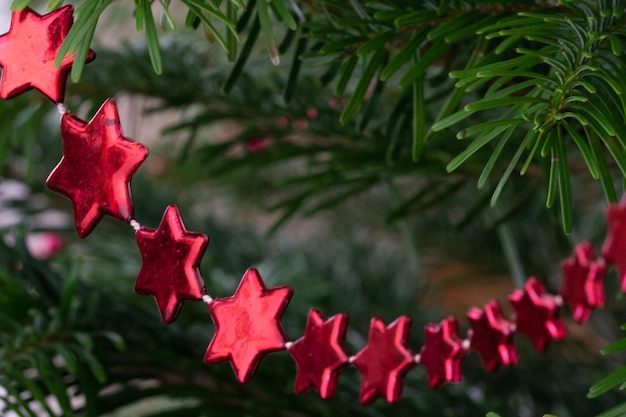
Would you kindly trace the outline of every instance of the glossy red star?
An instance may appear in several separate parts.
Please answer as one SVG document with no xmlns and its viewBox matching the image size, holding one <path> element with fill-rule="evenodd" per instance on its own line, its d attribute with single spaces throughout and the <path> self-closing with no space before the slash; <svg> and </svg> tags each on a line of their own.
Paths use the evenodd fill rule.
<svg viewBox="0 0 626 417">
<path fill-rule="evenodd" d="M 538 351 L 542 352 L 546 350 L 550 342 L 559 340 L 565 337 L 567 331 L 565 325 L 559 317 L 559 307 L 555 296 L 546 293 L 545 289 L 536 278 L 532 277 L 526 282 L 523 290 L 517 289 L 508 297 L 516 312 L 515 317 L 515 332 L 523 334 L 527 336 Z"/>
<path fill-rule="evenodd" d="M 353 363 L 362 375 L 362 381 L 360 389 L 360 403 L 369 404 L 376 400 L 378 396 L 382 396 L 390 403 L 398 401 L 401 395 L 404 376 L 415 365 L 414 356 L 407 347 L 410 328 L 410 318 L 402 316 L 386 327 L 384 322 L 377 318 L 371 319 L 368 341 L 367 345 L 354 357 Z"/>
<path fill-rule="evenodd" d="M 184 300 L 200 300 L 205 293 L 205 287 L 199 271 L 199 266 L 201 259 L 208 244 L 208 237 L 200 233 L 186 231 L 177 207 L 170 204 L 166 210 L 157 230 L 141 227 L 136 234 L 137 243 L 141 254 L 143 263 L 135 284 L 135 292 L 144 295 L 151 295 L 155 298 L 158 308 L 165 323 L 171 323 L 177 318 Z"/>
<path fill-rule="evenodd" d="M 345 337 L 349 317 L 344 314 L 339 314 L 325 321 L 320 312 L 315 309 L 311 309 L 308 316 L 304 336 L 291 344 L 288 348 L 289 352 L 297 364 L 297 370 L 294 391 L 298 394 L 314 389 L 319 393 L 321 398 L 328 399 L 334 395 L 337 385 L 338 373 L 348 365 L 348 357 L 344 351 Z"/>
<path fill-rule="evenodd" d="M 63 143 L 63 157 L 47 179 L 46 184 L 50 189 L 68 197 L 72 201 L 76 226 L 78 235 L 83 238 L 89 234 L 105 213 L 128 222 L 134 216 L 130 190 L 131 178 L 148 155 L 148 151 L 146 147 L 123 136 L 116 105 L 113 99 L 108 99 L 88 123 L 81 120 L 69 113 L 65 113 L 61 120 L 61 132 Z"/>
<path fill-rule="evenodd" d="M 243 383 L 250 381 L 263 356 L 271 352 L 285 349 L 286 338 L 280 322 L 281 317 L 292 295 L 293 291 L 291 287 L 285 286 L 266 289 L 260 276 L 255 269 L 248 269 L 245 274 L 234 295 L 228 298 L 215 300 L 209 304 L 209 310 L 216 328 L 216 331 L 209 345 L 204 358 L 205 363 L 212 364 L 226 361 L 230 361 L 238 380 Z"/>
<path fill-rule="evenodd" d="M 55 62 L 56 56 L 73 23 L 73 7 L 65 6 L 57 10 L 42 16 L 28 8 L 12 12 L 10 30 L 0 37 L 0 65 L 3 69 L 0 84 L 0 97 L 4 99 L 11 98 L 33 88 L 37 89 L 53 101 L 59 103 L 64 99 L 67 74 L 75 58 L 66 55 L 60 67 L 56 69 Z M 93 54 L 89 54 L 89 60 L 93 59 Z"/>
<path fill-rule="evenodd" d="M 488 372 L 493 372 L 501 365 L 512 365 L 517 364 L 518 360 L 517 352 L 513 342 L 513 337 L 512 324 L 504 318 L 502 311 L 497 301 L 492 300 L 481 309 L 475 307 L 471 308 L 467 315 L 470 322 L 471 329 L 469 333 L 470 345 L 470 350 L 475 351 L 480 357 L 485 367 Z"/>
<path fill-rule="evenodd" d="M 564 278 L 560 292 L 563 299 L 569 306 L 576 321 L 582 323 L 588 319 L 592 308 L 602 307 L 604 303 L 604 290 L 603 281 L 606 271 L 606 264 L 601 260 L 596 261 L 593 246 L 588 242 L 584 242 L 576 246 L 573 256 L 560 263 Z"/>
<path fill-rule="evenodd" d="M 462 341 L 458 334 L 458 323 L 455 317 L 450 317 L 442 320 L 440 324 L 432 323 L 425 327 L 425 343 L 420 353 L 420 363 L 426 368 L 428 377 L 428 383 L 431 388 L 439 388 L 446 382 L 456 383 L 462 379 L 461 362 L 466 350 L 462 347 Z"/>
<path fill-rule="evenodd" d="M 607 263 L 616 267 L 621 283 L 622 291 L 626 291 L 626 197 L 618 204 L 613 204 L 608 206 L 606 212 L 608 227 L 608 233 L 602 248 L 602 255 Z"/>
</svg>

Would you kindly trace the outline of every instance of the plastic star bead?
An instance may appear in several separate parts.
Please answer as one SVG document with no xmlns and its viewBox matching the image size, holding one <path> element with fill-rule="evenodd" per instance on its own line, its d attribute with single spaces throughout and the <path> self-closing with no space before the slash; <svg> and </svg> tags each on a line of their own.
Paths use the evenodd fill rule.
<svg viewBox="0 0 626 417">
<path fill-rule="evenodd" d="M 72 202 L 77 232 L 80 237 L 84 238 L 93 230 L 105 213 L 124 221 L 129 221 L 134 216 L 130 190 L 130 180 L 149 153 L 146 147 L 123 136 L 115 100 L 108 99 L 88 123 L 66 112 L 61 119 L 61 132 L 63 143 L 63 157 L 47 179 L 46 184 L 50 189 L 68 197 Z"/>
<path fill-rule="evenodd" d="M 539 353 L 545 351 L 551 341 L 556 341 L 564 338 L 567 332 L 566 328 L 562 320 L 558 318 L 559 312 L 559 307 L 556 301 L 556 297 L 545 293 L 545 289 L 536 278 L 532 277 L 526 282 L 523 290 L 517 289 L 508 297 L 516 312 L 515 318 L 516 332 L 524 334 L 528 337 Z"/>
<path fill-rule="evenodd" d="M 200 275 L 199 266 L 201 259 L 208 244 L 208 237 L 203 234 L 186 230 L 176 206 L 170 205 L 166 210 L 157 230 L 141 227 L 136 234 L 137 243 L 141 254 L 143 263 L 135 284 L 135 292 L 144 295 L 151 295 L 155 298 L 158 308 L 165 323 L 171 323 L 177 318 L 184 300 L 200 300 L 205 293 L 204 283 Z"/>
<path fill-rule="evenodd" d="M 260 276 L 255 269 L 248 269 L 242 279 L 234 295 L 228 298 L 215 300 L 209 304 L 209 310 L 216 328 L 216 331 L 209 345 L 204 358 L 205 363 L 212 364 L 226 361 L 230 361 L 238 380 L 243 383 L 250 381 L 263 356 L 268 353 L 285 349 L 286 338 L 280 322 L 281 317 L 293 293 L 292 287 L 285 286 L 266 289 Z"/>
<path fill-rule="evenodd" d="M 458 382 L 462 379 L 461 361 L 465 353 L 461 340 L 458 335 L 458 323 L 455 317 L 451 317 L 442 320 L 440 324 L 432 323 L 425 327 L 425 342 L 420 354 L 420 363 L 426 368 L 428 376 L 428 383 L 431 388 L 439 388 L 446 382 Z"/>
<path fill-rule="evenodd" d="M 593 246 L 588 242 L 584 242 L 576 246 L 573 256 L 560 263 L 564 278 L 560 293 L 563 299 L 569 306 L 573 313 L 573 317 L 577 322 L 582 323 L 588 319 L 592 308 L 602 307 L 604 303 L 604 290 L 603 281 L 606 271 L 606 264 L 601 260 L 595 261 L 595 256 Z"/>
<path fill-rule="evenodd" d="M 415 365 L 413 355 L 407 347 L 410 328 L 410 318 L 402 316 L 386 327 L 384 322 L 377 318 L 372 318 L 369 332 L 368 343 L 354 358 L 353 363 L 362 375 L 362 381 L 360 389 L 360 403 L 365 404 L 370 404 L 379 396 L 384 397 L 390 403 L 399 401 L 401 394 L 404 375 Z"/>
<path fill-rule="evenodd" d="M 66 56 L 58 69 L 55 65 L 55 61 L 57 54 L 73 23 L 73 7 L 66 6 L 42 16 L 28 8 L 12 12 L 9 32 L 0 37 L 0 65 L 3 69 L 0 85 L 0 98 L 5 99 L 11 98 L 33 88 L 37 89 L 53 101 L 59 103 L 64 99 L 67 74 L 75 58 Z M 94 55 L 90 53 L 87 60 L 92 60 Z"/>
<path fill-rule="evenodd" d="M 334 395 L 337 385 L 338 373 L 348 365 L 348 357 L 344 351 L 345 337 L 349 318 L 344 314 L 339 314 L 325 321 L 320 312 L 315 309 L 311 309 L 308 316 L 304 336 L 291 344 L 287 349 L 297 364 L 297 369 L 294 392 L 298 394 L 314 389 L 319 393 L 322 399 L 329 399 Z"/>
<path fill-rule="evenodd" d="M 617 269 L 618 274 L 621 281 L 621 290 L 626 292 L 626 197 L 618 204 L 609 205 L 606 211 L 608 226 L 608 233 L 602 248 L 602 255 L 608 264 L 614 265 Z"/>
<path fill-rule="evenodd" d="M 474 307 L 468 312 L 467 316 L 470 322 L 471 329 L 469 333 L 470 343 L 470 350 L 475 351 L 480 357 L 485 367 L 488 372 L 493 372 L 501 365 L 512 365 L 517 364 L 518 360 L 517 352 L 513 342 L 513 337 L 512 324 L 504 318 L 502 311 L 497 301 L 493 300 L 486 304 L 483 309 Z"/>
</svg>

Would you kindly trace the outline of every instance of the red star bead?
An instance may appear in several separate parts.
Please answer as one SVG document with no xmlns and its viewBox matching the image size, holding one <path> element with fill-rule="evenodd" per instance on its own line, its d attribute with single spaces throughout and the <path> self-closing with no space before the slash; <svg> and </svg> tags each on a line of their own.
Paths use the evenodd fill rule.
<svg viewBox="0 0 626 417">
<path fill-rule="evenodd" d="M 371 319 L 368 341 L 367 345 L 354 357 L 353 363 L 362 375 L 362 381 L 360 389 L 360 403 L 369 404 L 376 400 L 378 396 L 382 396 L 390 403 L 398 401 L 401 395 L 403 379 L 407 372 L 415 365 L 414 356 L 407 347 L 410 328 L 410 318 L 402 316 L 386 327 L 384 322 L 377 318 Z"/>
<path fill-rule="evenodd" d="M 428 383 L 431 388 L 440 388 L 446 381 L 455 383 L 460 381 L 462 377 L 461 362 L 466 350 L 462 347 L 462 341 L 458 335 L 458 323 L 455 317 L 450 317 L 442 320 L 440 324 L 432 323 L 425 327 L 425 342 L 420 354 L 420 363 L 426 368 L 428 376 Z"/>
<path fill-rule="evenodd" d="M 348 358 L 344 350 L 345 336 L 349 317 L 342 313 L 325 321 L 320 312 L 312 308 L 309 313 L 304 336 L 296 341 L 288 347 L 288 351 L 297 363 L 297 370 L 294 391 L 298 394 L 314 389 L 319 393 L 321 398 L 328 399 L 334 395 L 337 385 L 338 373 L 348 365 Z"/>
<path fill-rule="evenodd" d="M 177 317 L 182 307 L 183 300 L 200 300 L 205 294 L 205 287 L 199 271 L 199 266 L 201 259 L 208 244 L 208 237 L 204 234 L 186 231 L 177 207 L 171 204 L 166 210 L 157 230 L 142 227 L 136 232 L 137 243 L 142 257 L 143 263 L 134 287 L 136 293 L 154 296 L 161 315 L 165 323 L 172 323 Z"/>
<path fill-rule="evenodd" d="M 88 123 L 81 120 L 69 113 L 65 113 L 61 120 L 61 132 L 63 143 L 63 157 L 47 179 L 46 184 L 50 189 L 68 197 L 72 202 L 78 236 L 84 238 L 89 234 L 104 215 L 108 214 L 124 221 L 129 221 L 134 216 L 130 190 L 130 179 L 149 154 L 146 147 L 123 136 L 116 105 L 113 99 L 108 99 Z"/>
<path fill-rule="evenodd" d="M 476 352 L 480 357 L 485 367 L 488 372 L 493 372 L 501 365 L 512 365 L 517 364 L 518 360 L 517 352 L 513 342 L 513 337 L 512 324 L 504 318 L 502 311 L 497 301 L 493 300 L 488 303 L 481 309 L 475 307 L 470 310 L 467 315 L 470 322 L 471 329 L 469 333 L 470 345 L 470 349 Z"/>
<path fill-rule="evenodd" d="M 559 312 L 559 306 L 556 300 L 556 297 L 545 293 L 545 289 L 536 278 L 532 277 L 526 282 L 523 290 L 517 289 L 508 297 L 516 312 L 515 319 L 516 333 L 521 333 L 526 335 L 539 352 L 545 351 L 551 341 L 556 341 L 564 338 L 567 332 L 564 323 L 558 318 Z"/>
<path fill-rule="evenodd" d="M 66 6 L 42 16 L 28 8 L 12 12 L 10 29 L 8 33 L 0 36 L 0 65 L 3 69 L 0 85 L 0 98 L 5 99 L 11 98 L 33 88 L 40 91 L 54 102 L 62 102 L 64 98 L 67 74 L 73 63 L 74 57 L 66 56 L 58 69 L 55 65 L 55 61 L 57 54 L 73 23 L 73 7 Z M 89 53 L 88 60 L 93 59 L 93 54 Z"/>
<path fill-rule="evenodd" d="M 621 290 L 626 292 L 626 197 L 618 204 L 609 205 L 606 211 L 608 226 L 608 234 L 604 242 L 602 249 L 602 255 L 607 263 L 615 266 L 621 281 Z"/>
<path fill-rule="evenodd" d="M 604 303 L 604 294 L 603 279 L 606 272 L 606 265 L 602 260 L 596 261 L 593 246 L 588 242 L 584 242 L 576 246 L 573 256 L 560 263 L 564 278 L 561 289 L 561 295 L 563 299 L 569 306 L 576 321 L 582 323 L 588 319 L 592 308 L 602 307 Z"/>
<path fill-rule="evenodd" d="M 205 363 L 212 364 L 226 361 L 230 361 L 238 380 L 243 383 L 250 381 L 263 356 L 268 353 L 285 349 L 286 338 L 280 322 L 281 317 L 292 295 L 293 291 L 291 287 L 285 286 L 266 289 L 260 276 L 255 269 L 248 269 L 234 295 L 228 298 L 215 300 L 209 304 L 209 310 L 216 327 L 216 331 L 209 345 L 204 358 Z"/>
</svg>

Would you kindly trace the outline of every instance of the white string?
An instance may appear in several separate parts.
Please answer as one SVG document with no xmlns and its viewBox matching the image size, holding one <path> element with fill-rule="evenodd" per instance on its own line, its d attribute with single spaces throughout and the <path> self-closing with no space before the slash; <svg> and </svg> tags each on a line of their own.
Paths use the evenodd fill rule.
<svg viewBox="0 0 626 417">
<path fill-rule="evenodd" d="M 207 304 L 211 304 L 214 300 L 211 296 L 207 295 L 203 295 L 201 300 Z"/>
<path fill-rule="evenodd" d="M 464 339 L 462 342 L 462 348 L 467 351 L 468 350 L 469 350 L 471 345 L 471 341 L 468 339 Z"/>
<path fill-rule="evenodd" d="M 135 232 L 138 232 L 140 230 L 141 226 L 135 219 L 131 219 L 129 223 L 130 223 L 131 227 L 133 228 Z"/>
<path fill-rule="evenodd" d="M 285 349 L 287 349 L 287 350 L 291 348 L 292 347 L 294 343 L 289 341 L 284 344 Z"/>
<path fill-rule="evenodd" d="M 556 305 L 560 307 L 563 306 L 564 302 L 564 301 L 561 295 L 556 295 L 555 297 L 555 301 Z"/>
<path fill-rule="evenodd" d="M 351 364 L 354 363 L 354 362 L 356 358 L 355 356 L 350 356 L 349 358 L 348 356 L 347 362 Z"/>
<path fill-rule="evenodd" d="M 421 361 L 421 355 L 419 354 L 415 354 L 417 355 L 414 355 L 413 359 L 416 364 L 419 364 Z"/>
<path fill-rule="evenodd" d="M 63 114 L 67 113 L 67 109 L 65 107 L 63 103 L 58 103 L 57 105 L 58 113 L 59 111 L 60 115 L 65 115 Z"/>
</svg>

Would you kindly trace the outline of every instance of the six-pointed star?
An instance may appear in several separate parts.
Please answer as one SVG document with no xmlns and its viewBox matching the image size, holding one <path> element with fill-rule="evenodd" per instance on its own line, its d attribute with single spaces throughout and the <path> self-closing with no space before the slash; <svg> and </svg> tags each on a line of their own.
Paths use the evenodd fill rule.
<svg viewBox="0 0 626 417">
<path fill-rule="evenodd" d="M 255 269 L 248 269 L 234 295 L 228 298 L 215 300 L 209 304 L 209 310 L 216 328 L 216 331 L 209 345 L 204 358 L 205 363 L 210 364 L 226 361 L 230 361 L 239 381 L 243 383 L 248 382 L 252 377 L 263 356 L 267 353 L 285 349 L 286 338 L 280 322 L 281 317 L 293 293 L 292 288 L 287 286 L 266 289 L 260 276 Z"/>
<path fill-rule="evenodd" d="M 130 193 L 130 179 L 148 155 L 148 151 L 146 147 L 123 136 L 116 105 L 113 99 L 108 99 L 88 123 L 68 113 L 64 114 L 61 120 L 61 133 L 63 141 L 63 157 L 45 182 L 49 188 L 68 197 L 72 202 L 77 231 L 80 237 L 85 237 L 90 233 L 105 213 L 128 222 L 133 216 L 133 208 Z"/>
<path fill-rule="evenodd" d="M 5 99 L 11 98 L 33 88 L 37 89 L 53 101 L 59 103 L 64 99 L 67 74 L 73 63 L 75 57 L 65 56 L 59 68 L 55 66 L 56 56 L 73 23 L 73 8 L 69 5 L 42 16 L 28 8 L 12 12 L 9 32 L 0 36 L 0 65 L 3 69 L 0 84 L 0 98 Z M 88 56 L 88 62 L 95 56 L 90 52 Z"/>
<path fill-rule="evenodd" d="M 181 308 L 184 300 L 200 300 L 205 293 L 204 283 L 200 275 L 199 266 L 203 254 L 208 244 L 208 237 L 203 234 L 186 230 L 176 206 L 169 205 L 157 230 L 141 227 L 136 235 L 137 243 L 141 253 L 143 263 L 135 284 L 135 291 L 139 294 L 154 296 L 164 322 L 169 324 L 175 320 Z"/>
</svg>

